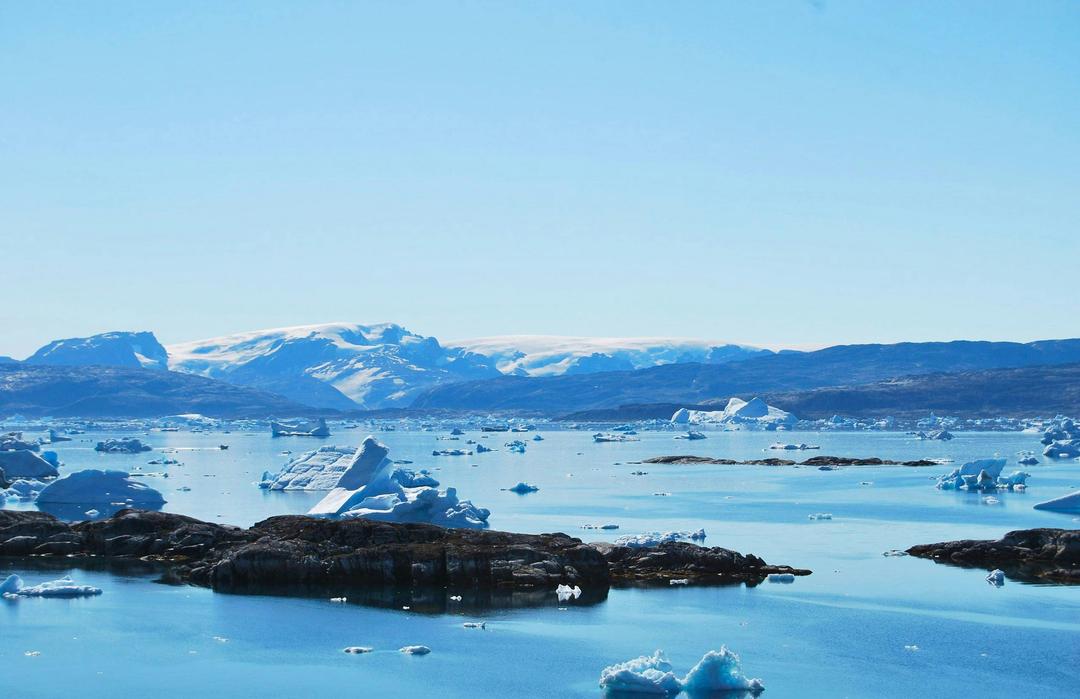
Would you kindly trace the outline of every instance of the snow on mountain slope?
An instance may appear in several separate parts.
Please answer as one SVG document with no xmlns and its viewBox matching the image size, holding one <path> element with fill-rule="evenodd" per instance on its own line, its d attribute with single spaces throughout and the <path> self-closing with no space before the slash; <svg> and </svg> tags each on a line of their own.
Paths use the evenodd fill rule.
<svg viewBox="0 0 1080 699">
<path fill-rule="evenodd" d="M 393 323 L 369 325 L 333 323 L 256 331 L 205 340 L 169 345 L 168 350 L 170 366 L 173 370 L 202 375 L 275 392 L 308 405 L 340 409 L 406 407 L 418 392 L 439 384 L 493 377 L 500 375 L 492 360 L 459 349 L 442 347 L 435 338 L 419 336 Z"/>
<path fill-rule="evenodd" d="M 28 364 L 79 366 L 97 365 L 135 368 L 139 367 L 164 370 L 168 368 L 166 350 L 158 341 L 152 332 L 110 332 L 83 338 L 73 338 L 51 341 L 25 360 Z"/>
<path fill-rule="evenodd" d="M 694 362 L 712 364 L 719 364 L 771 353 L 771 351 L 743 345 L 692 339 L 647 337 L 637 338 L 604 338 L 522 335 L 479 338 L 449 342 L 446 346 L 490 357 L 502 373 L 526 376 L 554 376 L 638 369 L 667 364 Z"/>
</svg>

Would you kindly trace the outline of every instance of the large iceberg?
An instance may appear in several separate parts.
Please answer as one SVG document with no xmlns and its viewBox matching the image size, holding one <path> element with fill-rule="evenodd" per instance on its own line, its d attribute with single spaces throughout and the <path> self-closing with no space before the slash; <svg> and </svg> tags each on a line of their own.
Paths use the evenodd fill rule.
<svg viewBox="0 0 1080 699">
<path fill-rule="evenodd" d="M 298 436 L 327 437 L 330 436 L 330 430 L 324 418 L 319 418 L 315 420 L 271 421 L 270 424 L 273 437 Z"/>
<path fill-rule="evenodd" d="M 1001 473 L 1006 463 L 1006 459 L 1002 458 L 995 459 L 983 459 L 969 462 L 945 475 L 939 477 L 936 485 L 937 489 L 948 490 L 989 491 L 1001 489 L 1011 490 L 1024 488 L 1017 486 L 1024 486 L 1030 474 L 1020 471 L 1016 471 L 1008 476 L 1002 476 Z"/>
<path fill-rule="evenodd" d="M 773 430 L 782 427 L 787 428 L 795 425 L 798 419 L 792 414 L 767 404 L 759 396 L 747 401 L 732 396 L 723 410 L 717 411 L 693 410 L 682 408 L 676 411 L 671 418 L 672 423 L 684 425 L 693 424 L 714 424 L 740 428 Z"/>
<path fill-rule="evenodd" d="M 458 499 L 455 488 L 438 489 L 439 482 L 423 472 L 417 473 L 400 467 L 388 458 L 389 449 L 369 435 L 357 451 L 348 468 L 328 494 L 307 513 L 313 516 L 368 519 L 398 522 L 423 522 L 452 527 L 485 528 L 490 510 L 474 506 L 470 501 Z"/>
<path fill-rule="evenodd" d="M 137 508 L 152 509 L 159 508 L 166 502 L 161 493 L 154 489 L 129 477 L 124 471 L 88 469 L 70 474 L 47 485 L 37 497 L 37 505 L 120 505 Z"/>
<path fill-rule="evenodd" d="M 9 479 L 37 479 L 54 478 L 59 474 L 55 465 L 44 458 L 39 454 L 33 451 L 25 449 L 0 451 L 0 470 Z"/>
<path fill-rule="evenodd" d="M 1051 458 L 1060 459 L 1080 457 L 1080 439 L 1066 439 L 1068 440 L 1055 441 L 1044 448 L 1043 455 Z"/>
<path fill-rule="evenodd" d="M 1080 490 L 1072 493 L 1047 501 L 1034 505 L 1034 509 L 1067 513 L 1080 512 Z"/>
<path fill-rule="evenodd" d="M 620 536 L 616 539 L 614 545 L 632 548 L 643 548 L 654 547 L 664 543 L 680 541 L 704 541 L 706 537 L 705 529 L 701 529 L 694 531 L 647 532 L 642 534 Z"/>
<path fill-rule="evenodd" d="M 330 490 L 337 486 L 340 479 L 353 465 L 362 450 L 352 447 L 328 445 L 292 458 L 280 470 L 276 475 L 264 474 L 260 487 L 271 490 Z"/>
<path fill-rule="evenodd" d="M 684 691 L 691 696 L 716 696 L 722 693 L 727 696 L 737 693 L 756 695 L 765 689 L 761 680 L 748 678 L 742 672 L 738 655 L 723 646 L 719 651 L 708 651 L 682 680 L 675 675 L 671 664 L 659 649 L 652 656 L 645 656 L 607 667 L 601 672 L 600 685 L 607 693 L 617 696 L 630 695 L 659 696 L 673 697 Z"/>
</svg>

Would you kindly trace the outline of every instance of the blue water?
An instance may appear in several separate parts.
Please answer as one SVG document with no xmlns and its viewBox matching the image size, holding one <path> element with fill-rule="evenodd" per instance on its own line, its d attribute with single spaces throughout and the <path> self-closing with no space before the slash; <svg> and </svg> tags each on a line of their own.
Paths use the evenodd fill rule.
<svg viewBox="0 0 1080 699">
<path fill-rule="evenodd" d="M 707 542 L 815 571 L 790 585 L 614 590 L 600 604 L 535 607 L 523 609 L 436 614 L 330 603 L 326 600 L 216 594 L 203 589 L 155 584 L 152 577 L 72 569 L 73 578 L 105 589 L 102 596 L 79 600 L 23 600 L 0 603 L 0 661 L 22 697 L 125 697 L 152 692 L 163 697 L 257 695 L 285 698 L 358 692 L 361 696 L 518 697 L 596 697 L 599 672 L 604 666 L 662 648 L 683 673 L 707 650 L 726 644 L 741 654 L 745 671 L 764 680 L 768 696 L 830 697 L 993 696 L 1075 697 L 1080 657 L 1080 588 L 1007 582 L 1000 590 L 984 583 L 984 571 L 955 569 L 919 559 L 882 557 L 882 551 L 945 539 L 997 537 L 1011 529 L 1039 526 L 1077 527 L 1074 516 L 1034 511 L 1030 505 L 1080 487 L 1080 464 L 1070 460 L 1029 467 L 1029 492 L 996 494 L 1001 504 L 987 505 L 979 495 L 937 491 L 932 477 L 950 468 L 856 467 L 826 472 L 811 468 L 628 464 L 648 456 L 677 453 L 743 458 L 792 455 L 763 451 L 776 436 L 758 433 L 713 433 L 703 442 L 673 441 L 670 433 L 646 433 L 635 443 L 593 444 L 587 432 L 548 432 L 523 455 L 500 451 L 469 457 L 431 457 L 431 450 L 465 445 L 437 440 L 435 432 L 378 433 L 396 459 L 410 459 L 476 503 L 492 509 L 491 526 L 520 532 L 563 531 L 591 540 L 650 530 L 706 528 Z M 357 443 L 367 432 L 349 430 L 320 441 L 255 434 L 152 433 L 139 436 L 159 448 L 176 448 L 182 466 L 146 466 L 158 454 L 101 455 L 91 451 L 98 434 L 58 446 L 67 469 L 98 467 L 168 471 L 169 478 L 146 478 L 168 498 L 166 509 L 214 521 L 247 525 L 273 514 L 306 511 L 320 494 L 262 492 L 253 485 L 262 472 L 319 443 Z M 919 442 L 898 433 L 801 433 L 786 437 L 822 446 L 793 458 L 825 454 L 903 459 L 1008 457 L 1038 446 L 1036 435 L 1012 433 L 961 434 L 951 443 Z M 42 571 L 2 564 L 32 582 L 58 577 L 63 570 Z M 434 651 L 427 657 L 403 657 L 396 649 L 408 644 L 428 644 Z M 523 479 L 541 489 L 523 497 L 502 490 Z M 375 654 L 354 656 L 340 652 L 347 645 L 375 646 Z M 581 524 L 619 523 L 618 532 L 582 531 Z M 486 619 L 487 630 L 463 629 L 462 621 Z M 493 434 L 486 441 L 499 448 L 511 436 Z M 808 521 L 815 512 L 830 512 L 832 521 Z"/>
</svg>

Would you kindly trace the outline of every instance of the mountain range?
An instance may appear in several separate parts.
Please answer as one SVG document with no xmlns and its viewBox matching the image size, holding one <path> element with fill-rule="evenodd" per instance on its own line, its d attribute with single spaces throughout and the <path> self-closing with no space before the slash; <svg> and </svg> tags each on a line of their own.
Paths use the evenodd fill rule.
<svg viewBox="0 0 1080 699">
<path fill-rule="evenodd" d="M 1073 393 L 1064 390 L 1061 401 L 1037 398 L 1031 391 L 1048 389 L 1054 380 L 1077 381 L 1076 372 L 1052 371 L 1011 374 L 991 370 L 1057 366 L 1080 362 L 1080 338 L 1026 343 L 969 341 L 885 344 L 841 345 L 814 351 L 771 351 L 729 343 L 663 338 L 583 338 L 540 336 L 493 337 L 442 343 L 391 323 L 367 325 L 336 323 L 257 331 L 164 346 L 149 332 L 115 332 L 51 342 L 22 362 L 3 364 L 7 368 L 70 368 L 70 372 L 53 372 L 52 382 L 72 381 L 78 388 L 98 382 L 99 411 L 121 410 L 123 400 L 131 400 L 131 410 L 145 411 L 158 399 L 171 406 L 179 394 L 190 402 L 203 390 L 212 402 L 226 399 L 221 383 L 251 389 L 250 394 L 228 394 L 228 400 L 251 400 L 252 409 L 285 415 L 328 410 L 349 413 L 365 410 L 466 411 L 519 411 L 557 415 L 572 413 L 653 415 L 674 406 L 712 406 L 735 396 L 763 395 L 799 416 L 812 416 L 829 412 L 868 414 L 882 410 L 898 415 L 932 406 L 956 412 L 973 407 L 987 412 L 1002 400 L 1024 410 L 1072 404 Z M 117 375 L 100 372 L 102 366 L 143 373 L 128 392 Z M 5 411 L 19 402 L 9 390 Z M 46 400 L 39 409 L 67 406 Z M 205 382 L 178 384 L 184 376 Z M 29 399 L 21 404 L 28 413 L 35 402 Z M 155 374 L 164 382 L 156 384 L 147 377 Z"/>
</svg>

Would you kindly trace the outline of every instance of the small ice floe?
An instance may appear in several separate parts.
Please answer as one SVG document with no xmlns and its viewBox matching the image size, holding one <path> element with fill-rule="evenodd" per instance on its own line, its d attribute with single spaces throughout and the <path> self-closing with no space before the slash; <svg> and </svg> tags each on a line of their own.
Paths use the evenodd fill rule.
<svg viewBox="0 0 1080 699">
<path fill-rule="evenodd" d="M 939 478 L 937 484 L 937 489 L 948 490 L 964 490 L 974 492 L 990 492 L 1000 490 L 1016 490 L 1018 486 L 1024 486 L 1030 474 L 1020 471 L 1016 471 L 1007 476 L 1002 476 L 1001 472 L 1006 463 L 1006 459 L 982 459 L 966 463 L 961 467 Z"/>
<path fill-rule="evenodd" d="M 329 600 L 331 603 L 344 604 L 347 602 L 347 597 L 333 597 Z"/>
<path fill-rule="evenodd" d="M 611 523 L 607 523 L 600 525 L 592 524 L 588 524 L 582 525 L 582 529 L 597 530 L 618 530 L 620 525 Z"/>
<path fill-rule="evenodd" d="M 912 644 L 910 645 L 906 645 L 905 644 L 904 649 L 909 652 L 918 652 L 920 649 L 918 645 Z"/>
<path fill-rule="evenodd" d="M 684 586 L 689 584 L 689 579 L 669 579 L 669 585 L 676 586 Z"/>
<path fill-rule="evenodd" d="M 773 573 L 768 575 L 767 580 L 771 583 L 789 584 L 795 582 L 795 575 L 791 573 Z"/>
<path fill-rule="evenodd" d="M 219 636 L 213 636 L 213 640 L 214 640 L 220 643 L 226 643 L 230 641 L 227 637 Z"/>
<path fill-rule="evenodd" d="M 410 645 L 400 648 L 399 652 L 409 655 L 426 655 L 432 652 L 429 647 L 421 645 Z"/>
<path fill-rule="evenodd" d="M 343 652 L 349 654 L 364 654 L 373 652 L 374 649 L 372 647 L 360 646 L 351 646 L 343 649 Z"/>
<path fill-rule="evenodd" d="M 539 491 L 539 487 L 522 481 L 511 487 L 504 490 L 522 495 Z"/>
<path fill-rule="evenodd" d="M 450 601 L 460 602 L 464 598 L 460 595 L 451 595 L 449 598 Z"/>
<path fill-rule="evenodd" d="M 889 557 L 904 557 L 910 555 L 905 551 L 894 549 L 883 552 L 882 556 Z"/>
<path fill-rule="evenodd" d="M 572 588 L 570 586 L 563 584 L 559 584 L 555 590 L 559 602 L 565 602 L 571 599 L 578 599 L 582 593 L 582 591 L 580 587 L 576 585 Z"/>
<path fill-rule="evenodd" d="M 648 475 L 648 472 L 639 470 L 635 470 L 637 471 L 632 471 L 630 475 L 641 476 Z"/>
<path fill-rule="evenodd" d="M 27 650 L 29 651 L 25 651 L 24 656 L 29 657 L 36 657 L 41 655 L 40 651 L 32 650 Z"/>
<path fill-rule="evenodd" d="M 0 595 L 7 599 L 15 599 L 21 597 L 68 598 L 102 595 L 102 590 L 92 586 L 76 584 L 71 578 L 66 576 L 57 580 L 44 582 L 33 586 L 26 586 L 19 576 L 14 574 L 7 577 L 0 585 Z"/>
<path fill-rule="evenodd" d="M 598 443 L 621 442 L 626 442 L 639 441 L 637 438 L 624 433 L 609 433 L 597 433 L 592 436 L 593 440 Z"/>
<path fill-rule="evenodd" d="M 991 505 L 996 505 L 1002 503 L 998 498 L 991 496 L 987 496 L 983 498 L 984 504 Z"/>
<path fill-rule="evenodd" d="M 515 440 L 505 443 L 504 445 L 510 452 L 523 454 L 526 452 L 527 444 L 520 440 Z"/>
<path fill-rule="evenodd" d="M 607 667 L 601 672 L 600 687 L 612 695 L 641 695 L 674 696 L 684 691 L 693 696 L 713 696 L 719 693 L 748 692 L 755 695 L 764 690 L 762 680 L 748 678 L 743 674 L 738 656 L 723 645 L 719 651 L 710 651 L 681 679 L 675 675 L 671 664 L 659 649 L 651 656 L 645 656 Z"/>
<path fill-rule="evenodd" d="M 463 622 L 463 628 L 472 629 L 486 629 L 486 622 L 483 621 L 479 622 Z"/>
<path fill-rule="evenodd" d="M 703 440 L 707 438 L 707 437 L 704 433 L 695 431 L 689 431 L 684 434 L 681 434 L 674 437 L 674 439 L 679 440 L 687 440 L 692 441 Z"/>
<path fill-rule="evenodd" d="M 671 496 L 671 492 L 654 492 L 653 494 L 654 496 L 663 497 L 667 497 Z"/>
<path fill-rule="evenodd" d="M 872 486 L 874 482 L 870 481 L 861 481 L 860 484 L 862 486 Z"/>
<path fill-rule="evenodd" d="M 999 569 L 995 569 L 986 576 L 986 581 L 991 585 L 999 588 L 1003 586 L 1005 581 L 1005 572 Z"/>
<path fill-rule="evenodd" d="M 96 509 L 90 509 L 82 513 L 86 516 L 91 518 L 99 516 L 100 512 Z"/>
<path fill-rule="evenodd" d="M 832 513 L 815 513 L 808 515 L 808 520 L 832 520 L 833 518 Z"/>
<path fill-rule="evenodd" d="M 632 548 L 641 548 L 657 546 L 664 543 L 688 540 L 693 541 L 702 541 L 707 537 L 704 529 L 693 531 L 647 532 L 636 535 L 627 535 L 619 537 L 613 542 L 617 546 L 624 546 Z"/>
</svg>

